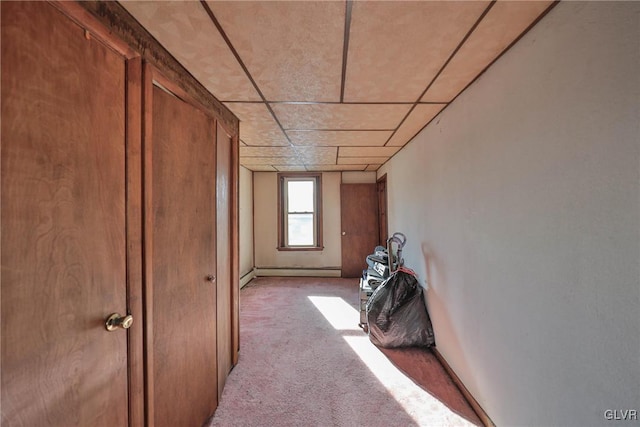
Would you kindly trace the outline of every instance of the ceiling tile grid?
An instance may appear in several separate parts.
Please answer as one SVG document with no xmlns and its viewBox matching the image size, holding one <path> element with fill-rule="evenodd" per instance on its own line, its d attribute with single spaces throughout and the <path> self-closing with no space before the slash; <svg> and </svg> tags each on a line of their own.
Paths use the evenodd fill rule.
<svg viewBox="0 0 640 427">
<path fill-rule="evenodd" d="M 240 136 L 243 142 L 250 146 L 286 146 L 290 145 L 286 136 L 273 117 L 264 103 L 224 103 L 240 120 Z"/>
<path fill-rule="evenodd" d="M 286 132 L 294 145 L 301 146 L 383 146 L 391 135 L 393 131 L 378 131 L 374 130 L 360 131 L 341 131 L 329 130 L 325 131 L 307 130 L 291 130 Z"/>
<path fill-rule="evenodd" d="M 253 171 L 375 171 L 405 145 L 452 101 L 554 4 L 550 1 L 348 1 L 126 1 L 120 2 L 178 61 L 240 119 L 240 164 Z"/>
<path fill-rule="evenodd" d="M 375 157 L 388 157 L 392 156 L 399 151 L 401 147 L 341 147 L 339 150 L 339 156 L 344 157 L 356 157 L 360 156 Z"/>
<path fill-rule="evenodd" d="M 550 5 L 552 1 L 498 1 L 491 9 L 475 30 L 431 86 L 422 98 L 422 102 L 449 102 L 477 76 L 488 65 L 501 53 Z"/>
<path fill-rule="evenodd" d="M 488 1 L 420 2 L 403 1 L 393 2 L 372 2 L 354 2 L 353 7 L 347 66 L 347 77 L 345 87 L 345 101 L 368 101 L 389 102 L 416 101 L 427 86 L 488 5 Z"/>
<path fill-rule="evenodd" d="M 389 156 L 383 157 L 365 157 L 360 156 L 356 157 L 338 157 L 338 164 L 341 165 L 351 164 L 358 165 L 381 164 L 385 163 L 389 158 Z"/>
<path fill-rule="evenodd" d="M 344 2 L 326 1 L 298 2 L 264 1 L 207 1 L 208 4 L 267 99 L 271 101 L 339 101 L 344 29 L 345 6 Z"/>
<path fill-rule="evenodd" d="M 238 99 L 259 101 L 260 97 L 245 74 L 201 5 L 197 2 L 188 2 L 162 1 L 158 2 L 142 1 L 121 1 L 122 6 L 142 25 L 206 88 L 219 99 Z"/>
<path fill-rule="evenodd" d="M 391 146 L 403 146 L 444 108 L 447 104 L 419 104 L 418 103 L 388 142 L 386 145 Z"/>
<path fill-rule="evenodd" d="M 367 167 L 366 165 L 355 165 L 351 164 L 337 165 L 327 165 L 322 164 L 318 165 L 307 165 L 307 171 L 311 172 L 334 171 L 365 171 Z"/>
<path fill-rule="evenodd" d="M 394 130 L 412 106 L 411 104 L 307 104 L 278 103 L 270 105 L 286 130 L 312 130 L 316 129 L 331 130 Z"/>
</svg>

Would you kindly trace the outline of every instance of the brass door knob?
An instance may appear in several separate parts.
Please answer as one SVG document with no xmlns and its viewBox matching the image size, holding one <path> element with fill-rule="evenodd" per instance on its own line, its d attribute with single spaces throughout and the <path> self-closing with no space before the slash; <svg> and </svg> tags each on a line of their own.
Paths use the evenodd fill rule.
<svg viewBox="0 0 640 427">
<path fill-rule="evenodd" d="M 130 315 L 122 316 L 117 313 L 112 313 L 107 319 L 105 324 L 107 331 L 114 331 L 118 329 L 118 328 L 127 329 L 131 327 L 133 322 L 133 317 Z"/>
<path fill-rule="evenodd" d="M 215 283 L 216 281 L 216 276 L 210 274 L 206 276 L 206 280 L 212 283 Z"/>
</svg>

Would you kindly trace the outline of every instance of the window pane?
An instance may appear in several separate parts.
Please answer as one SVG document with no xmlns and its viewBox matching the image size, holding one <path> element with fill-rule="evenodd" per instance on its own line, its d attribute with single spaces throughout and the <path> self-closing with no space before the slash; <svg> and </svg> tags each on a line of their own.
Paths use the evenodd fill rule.
<svg viewBox="0 0 640 427">
<path fill-rule="evenodd" d="M 310 180 L 306 181 L 292 181 L 288 181 L 287 193 L 288 199 L 288 212 L 313 212 L 313 194 L 314 182 Z"/>
<path fill-rule="evenodd" d="M 314 246 L 313 214 L 288 214 L 288 246 Z"/>
</svg>

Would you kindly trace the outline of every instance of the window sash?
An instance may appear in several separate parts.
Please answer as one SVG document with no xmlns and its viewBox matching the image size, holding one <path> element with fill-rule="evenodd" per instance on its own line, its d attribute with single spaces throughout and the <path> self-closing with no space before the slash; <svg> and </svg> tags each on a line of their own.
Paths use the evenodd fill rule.
<svg viewBox="0 0 640 427">
<path fill-rule="evenodd" d="M 286 240 L 286 245 L 289 247 L 295 247 L 297 246 L 308 247 L 316 245 L 316 240 L 315 213 L 287 213 Z"/>
<path fill-rule="evenodd" d="M 321 173 L 278 173 L 279 218 L 278 223 L 278 250 L 322 250 L 322 230 Z M 312 194 L 310 199 L 295 202 L 291 202 L 292 207 L 289 206 L 289 183 L 308 182 L 312 184 Z M 296 191 L 295 187 L 301 187 L 294 185 L 292 191 Z M 314 211 L 308 211 L 310 207 Z M 303 235 L 297 236 L 298 232 Z"/>
<path fill-rule="evenodd" d="M 317 181 L 315 178 L 301 177 L 289 177 L 284 179 L 284 196 L 285 210 L 286 214 L 284 220 L 284 242 L 286 247 L 315 247 L 317 240 L 317 228 L 316 201 Z M 313 211 L 299 211 L 291 210 L 289 206 L 290 182 L 308 182 L 312 184 L 312 191 L 311 198 L 313 206 Z M 298 221 L 298 223 L 292 222 L 292 218 L 296 218 L 301 219 L 303 215 L 311 218 L 310 230 L 303 230 L 303 228 L 308 228 Z M 301 236 L 296 235 L 299 233 L 303 233 L 306 231 L 305 235 Z"/>
</svg>

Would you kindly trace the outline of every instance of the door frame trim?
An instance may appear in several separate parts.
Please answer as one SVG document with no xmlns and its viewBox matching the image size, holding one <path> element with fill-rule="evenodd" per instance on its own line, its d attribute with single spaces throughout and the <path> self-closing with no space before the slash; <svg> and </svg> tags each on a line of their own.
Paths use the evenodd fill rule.
<svg viewBox="0 0 640 427">
<path fill-rule="evenodd" d="M 161 71 L 194 99 L 207 106 L 207 110 L 214 112 L 218 119 L 233 137 L 239 133 L 238 118 L 216 98 L 197 80 L 118 2 L 101 0 L 93 1 L 63 1 L 55 0 L 54 5 L 77 22 L 91 21 L 95 27 L 88 25 L 90 32 L 98 38 L 103 37 L 111 41 L 115 50 L 134 56 L 141 56 L 144 61 L 148 62 Z"/>
<path fill-rule="evenodd" d="M 376 180 L 376 190 L 378 201 L 378 226 L 379 244 L 386 247 L 386 241 L 389 237 L 388 228 L 388 207 L 387 184 L 387 174 L 385 173 Z M 381 214 L 380 206 L 383 201 L 385 210 L 384 227 L 385 235 L 384 239 L 382 238 L 383 234 L 383 222 L 381 217 L 382 213 Z M 385 200 L 381 201 L 380 186 L 384 182 L 384 199 Z"/>
<path fill-rule="evenodd" d="M 141 115 L 142 107 L 142 64 L 141 57 L 126 60 L 126 142 L 125 165 L 126 219 L 127 305 L 128 311 L 133 317 L 137 327 L 129 328 L 128 333 L 129 410 L 129 420 L 130 426 L 136 426 L 143 425 L 145 421 L 144 404 L 145 395 L 144 384 L 144 356 L 143 271 L 142 245 L 143 239 L 142 217 L 143 213 L 142 196 L 142 119 Z"/>
</svg>

